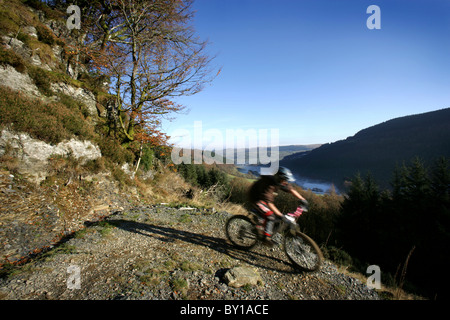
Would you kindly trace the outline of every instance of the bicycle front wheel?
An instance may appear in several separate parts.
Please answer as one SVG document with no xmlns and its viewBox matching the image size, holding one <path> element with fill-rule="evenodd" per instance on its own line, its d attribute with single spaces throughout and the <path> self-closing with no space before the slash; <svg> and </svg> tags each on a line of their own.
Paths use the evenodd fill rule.
<svg viewBox="0 0 450 320">
<path fill-rule="evenodd" d="M 250 250 L 257 242 L 257 230 L 255 225 L 254 225 L 249 217 L 242 215 L 235 215 L 228 219 L 225 229 L 227 237 L 232 244 L 237 247 L 241 249 Z"/>
<path fill-rule="evenodd" d="M 304 271 L 309 271 L 307 272 L 315 271 L 319 269 L 322 263 L 323 259 L 323 255 L 320 249 L 316 243 L 310 238 L 307 235 L 300 232 L 296 232 L 295 234 L 287 233 L 284 240 L 284 249 L 286 254 L 293 264 Z"/>
</svg>

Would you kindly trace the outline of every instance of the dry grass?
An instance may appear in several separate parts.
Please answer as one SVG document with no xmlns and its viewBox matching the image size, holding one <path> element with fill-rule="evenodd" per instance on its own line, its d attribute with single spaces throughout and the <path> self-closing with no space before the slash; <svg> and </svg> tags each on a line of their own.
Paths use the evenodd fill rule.
<svg viewBox="0 0 450 320">
<path fill-rule="evenodd" d="M 81 139 L 89 140 L 93 138 L 94 134 L 93 129 L 85 120 L 78 105 L 71 106 L 57 102 L 45 103 L 39 99 L 29 98 L 21 93 L 2 86 L 0 86 L 0 112 L 2 116 L 0 119 L 0 125 L 8 126 L 12 124 L 15 131 L 28 133 L 32 137 L 50 143 L 56 144 L 64 140 L 75 136 Z"/>
<path fill-rule="evenodd" d="M 153 204 L 163 203 L 173 203 L 185 201 L 187 200 L 186 195 L 187 191 L 190 189 L 190 185 L 186 183 L 180 175 L 172 171 L 163 168 L 161 172 L 156 173 L 153 179 L 150 179 L 144 182 L 138 180 L 137 185 L 142 195 L 149 202 Z"/>
<path fill-rule="evenodd" d="M 381 282 L 381 288 L 376 290 L 379 295 L 384 299 L 393 300 L 424 300 L 424 298 L 420 296 L 409 293 L 405 291 L 399 287 L 390 287 L 386 286 Z M 355 272 L 348 271 L 348 266 L 339 266 L 338 269 L 339 272 L 356 279 L 360 281 L 366 285 L 368 277 L 363 274 Z"/>
<path fill-rule="evenodd" d="M 213 208 L 217 211 L 225 211 L 231 214 L 246 214 L 247 210 L 242 205 L 233 203 L 226 201 L 218 201 L 213 187 L 208 190 L 204 190 L 194 187 L 183 179 L 179 173 L 173 171 L 169 168 L 160 167 L 159 172 L 154 175 L 153 179 L 149 179 L 145 181 L 135 179 L 136 185 L 143 199 L 142 200 L 151 204 L 156 204 L 165 203 L 182 205 L 199 208 Z"/>
<path fill-rule="evenodd" d="M 227 202 L 218 203 L 218 204 L 216 208 L 219 211 L 225 211 L 231 214 L 237 215 L 238 214 L 243 214 L 243 215 L 247 214 L 247 210 L 241 205 Z"/>
</svg>

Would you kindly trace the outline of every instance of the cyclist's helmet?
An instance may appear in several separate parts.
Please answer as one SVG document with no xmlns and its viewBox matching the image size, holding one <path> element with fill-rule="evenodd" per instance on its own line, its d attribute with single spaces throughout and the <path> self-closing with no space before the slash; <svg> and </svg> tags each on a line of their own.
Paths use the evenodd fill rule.
<svg viewBox="0 0 450 320">
<path fill-rule="evenodd" d="M 285 180 L 290 182 L 294 182 L 295 180 L 295 179 L 292 173 L 288 168 L 284 167 L 279 167 L 279 171 L 274 175 L 281 180 Z"/>
</svg>

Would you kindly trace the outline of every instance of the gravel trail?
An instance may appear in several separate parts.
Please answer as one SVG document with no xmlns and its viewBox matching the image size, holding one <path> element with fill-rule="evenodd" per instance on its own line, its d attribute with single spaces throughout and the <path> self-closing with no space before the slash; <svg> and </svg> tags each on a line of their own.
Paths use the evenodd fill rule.
<svg viewBox="0 0 450 320">
<path fill-rule="evenodd" d="M 225 221 L 230 216 L 225 212 L 213 212 L 205 210 L 182 208 L 177 209 L 160 205 L 136 207 L 111 215 L 101 222 L 87 222 L 85 228 L 67 241 L 19 268 L 0 280 L 0 299 L 11 300 L 21 299 L 82 300 L 175 300 L 183 299 L 201 300 L 379 300 L 378 294 L 356 279 L 339 272 L 334 264 L 326 261 L 319 271 L 312 273 L 300 273 L 293 268 L 281 247 L 268 248 L 259 244 L 249 252 L 237 250 L 226 241 L 224 230 Z M 226 271 L 237 266 L 251 267 L 261 275 L 262 282 L 256 285 L 233 288 L 224 283 L 223 278 Z"/>
</svg>

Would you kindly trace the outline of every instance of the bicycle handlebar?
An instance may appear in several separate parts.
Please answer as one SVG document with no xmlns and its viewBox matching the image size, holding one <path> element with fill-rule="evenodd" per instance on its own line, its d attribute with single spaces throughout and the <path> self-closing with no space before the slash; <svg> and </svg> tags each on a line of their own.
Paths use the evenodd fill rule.
<svg viewBox="0 0 450 320">
<path fill-rule="evenodd" d="M 299 217 L 305 212 L 309 211 L 308 210 L 307 206 L 303 205 L 299 205 L 296 210 L 295 212 L 286 214 L 286 215 L 297 219 Z"/>
</svg>

